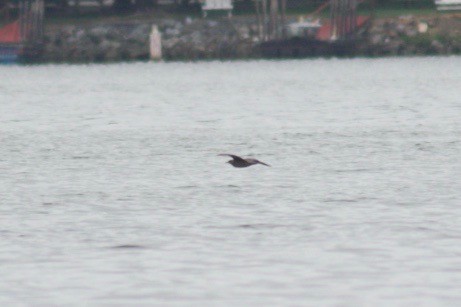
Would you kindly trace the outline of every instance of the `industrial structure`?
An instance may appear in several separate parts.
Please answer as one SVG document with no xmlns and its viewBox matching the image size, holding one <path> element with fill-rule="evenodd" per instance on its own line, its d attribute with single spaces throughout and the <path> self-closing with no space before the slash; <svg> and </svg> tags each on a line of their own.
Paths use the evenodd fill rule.
<svg viewBox="0 0 461 307">
<path fill-rule="evenodd" d="M 17 2 L 7 3 L 7 5 L 3 10 L 3 20 L 6 21 L 0 29 L 0 62 L 7 62 L 28 61 L 38 56 L 42 48 L 43 34 L 44 0 L 20 0 Z"/>
<path fill-rule="evenodd" d="M 374 4 L 373 0 L 366 1 L 360 0 L 327 0 L 312 13 L 302 17 L 297 22 L 287 23 L 286 12 L 286 0 L 255 0 L 258 21 L 260 32 L 262 55 L 270 57 L 294 57 L 324 55 L 345 55 L 353 52 L 360 33 L 369 25 L 372 15 Z M 368 13 L 364 15 L 358 15 L 358 6 L 366 3 L 368 7 Z M 328 18 L 321 18 L 329 8 Z"/>
</svg>

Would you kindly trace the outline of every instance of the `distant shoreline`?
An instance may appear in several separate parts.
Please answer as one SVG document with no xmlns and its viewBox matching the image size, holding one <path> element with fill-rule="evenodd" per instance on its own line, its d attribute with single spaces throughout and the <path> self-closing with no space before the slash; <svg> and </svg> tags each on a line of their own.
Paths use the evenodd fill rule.
<svg viewBox="0 0 461 307">
<path fill-rule="evenodd" d="M 145 60 L 149 60 L 149 35 L 153 24 L 157 25 L 162 36 L 163 59 L 168 61 L 263 58 L 259 48 L 256 18 L 245 16 L 237 16 L 231 19 L 224 18 L 210 19 L 183 17 L 160 16 L 151 18 L 145 16 L 126 18 L 110 18 L 97 22 L 74 22 L 67 24 L 62 21 L 57 24 L 49 24 L 45 30 L 45 41 L 43 54 L 39 62 L 71 63 L 111 62 Z M 369 29 L 358 43 L 352 56 L 363 57 L 431 55 L 444 55 L 461 54 L 461 13 L 431 14 L 376 18 Z"/>
</svg>

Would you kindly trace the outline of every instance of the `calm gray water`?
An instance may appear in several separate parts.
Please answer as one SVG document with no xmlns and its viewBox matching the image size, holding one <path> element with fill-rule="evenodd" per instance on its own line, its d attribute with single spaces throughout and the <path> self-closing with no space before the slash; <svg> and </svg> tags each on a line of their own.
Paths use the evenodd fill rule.
<svg viewBox="0 0 461 307">
<path fill-rule="evenodd" d="M 452 306 L 461 305 L 461 57 L 433 58 L 224 62 L 196 63 L 150 63 L 68 66 L 0 67 L 0 303 L 4 306 L 133 306 L 138 305 L 237 306 Z M 234 153 L 258 158 L 274 167 L 256 166 L 244 169 L 233 169 L 219 153 Z"/>
</svg>

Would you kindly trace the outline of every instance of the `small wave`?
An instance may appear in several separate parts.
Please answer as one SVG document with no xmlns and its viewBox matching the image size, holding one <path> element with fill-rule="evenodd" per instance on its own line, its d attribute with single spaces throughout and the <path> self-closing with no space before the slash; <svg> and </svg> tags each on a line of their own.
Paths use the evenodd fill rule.
<svg viewBox="0 0 461 307">
<path fill-rule="evenodd" d="M 377 169 L 369 168 L 358 168 L 356 169 L 348 169 L 334 170 L 335 173 L 347 173 L 362 172 L 366 172 L 381 171 L 385 169 L 375 168 Z"/>
<path fill-rule="evenodd" d="M 43 202 L 42 205 L 45 206 L 49 206 L 56 205 L 56 203 L 50 202 Z"/>
<path fill-rule="evenodd" d="M 285 226 L 284 225 L 272 224 L 267 224 L 262 223 L 258 224 L 244 224 L 236 226 L 239 228 L 250 229 L 271 229 L 281 227 Z"/>
<path fill-rule="evenodd" d="M 328 203 L 339 202 L 345 202 L 350 203 L 357 202 L 360 200 L 356 199 L 326 199 L 322 201 Z"/>
<path fill-rule="evenodd" d="M 234 228 L 241 229 L 271 229 L 283 227 L 286 227 L 286 225 L 275 224 L 265 223 L 257 223 L 253 224 L 242 224 L 236 225 L 216 226 L 212 226 L 209 228 L 220 229 L 236 229 Z"/>
<path fill-rule="evenodd" d="M 199 187 L 195 185 L 185 185 L 183 186 L 178 186 L 175 188 L 180 189 L 191 189 Z"/>
<path fill-rule="evenodd" d="M 32 121 L 32 119 L 14 119 L 10 120 L 2 121 L 4 122 L 11 122 L 15 123 L 26 122 Z"/>
<path fill-rule="evenodd" d="M 239 188 L 241 187 L 236 185 L 230 184 L 226 185 L 219 185 L 216 187 L 221 188 Z"/>
<path fill-rule="evenodd" d="M 198 120 L 199 123 L 215 123 L 220 121 L 217 119 L 215 120 Z"/>
<path fill-rule="evenodd" d="M 121 245 L 112 246 L 109 248 L 116 249 L 142 249 L 146 248 L 145 246 L 133 244 L 125 244 Z"/>
<path fill-rule="evenodd" d="M 435 147 L 433 146 L 429 143 L 417 143 L 413 146 L 415 146 L 417 150 L 427 152 L 432 151 Z"/>
<path fill-rule="evenodd" d="M 328 203 L 354 203 L 362 201 L 375 200 L 378 198 L 368 197 L 358 197 L 356 198 L 337 198 L 339 199 L 332 198 L 328 198 L 323 200 L 323 202 Z"/>
<path fill-rule="evenodd" d="M 89 156 L 73 156 L 70 158 L 75 159 L 91 159 L 91 157 Z"/>
</svg>

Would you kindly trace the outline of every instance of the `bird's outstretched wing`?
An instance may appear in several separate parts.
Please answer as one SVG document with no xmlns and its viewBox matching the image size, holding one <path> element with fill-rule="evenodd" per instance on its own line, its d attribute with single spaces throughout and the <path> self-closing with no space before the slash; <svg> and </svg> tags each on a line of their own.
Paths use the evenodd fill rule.
<svg viewBox="0 0 461 307">
<path fill-rule="evenodd" d="M 258 163 L 266 166 L 271 167 L 271 165 L 265 163 L 258 160 Z"/>
<path fill-rule="evenodd" d="M 253 158 L 246 158 L 245 160 L 250 163 L 253 164 L 261 164 L 267 166 L 269 166 L 270 168 L 271 165 L 265 163 Z"/>
<path fill-rule="evenodd" d="M 238 156 L 230 154 L 220 154 L 217 156 L 228 156 L 233 158 L 233 160 L 243 162 L 247 162 L 244 159 Z"/>
</svg>

